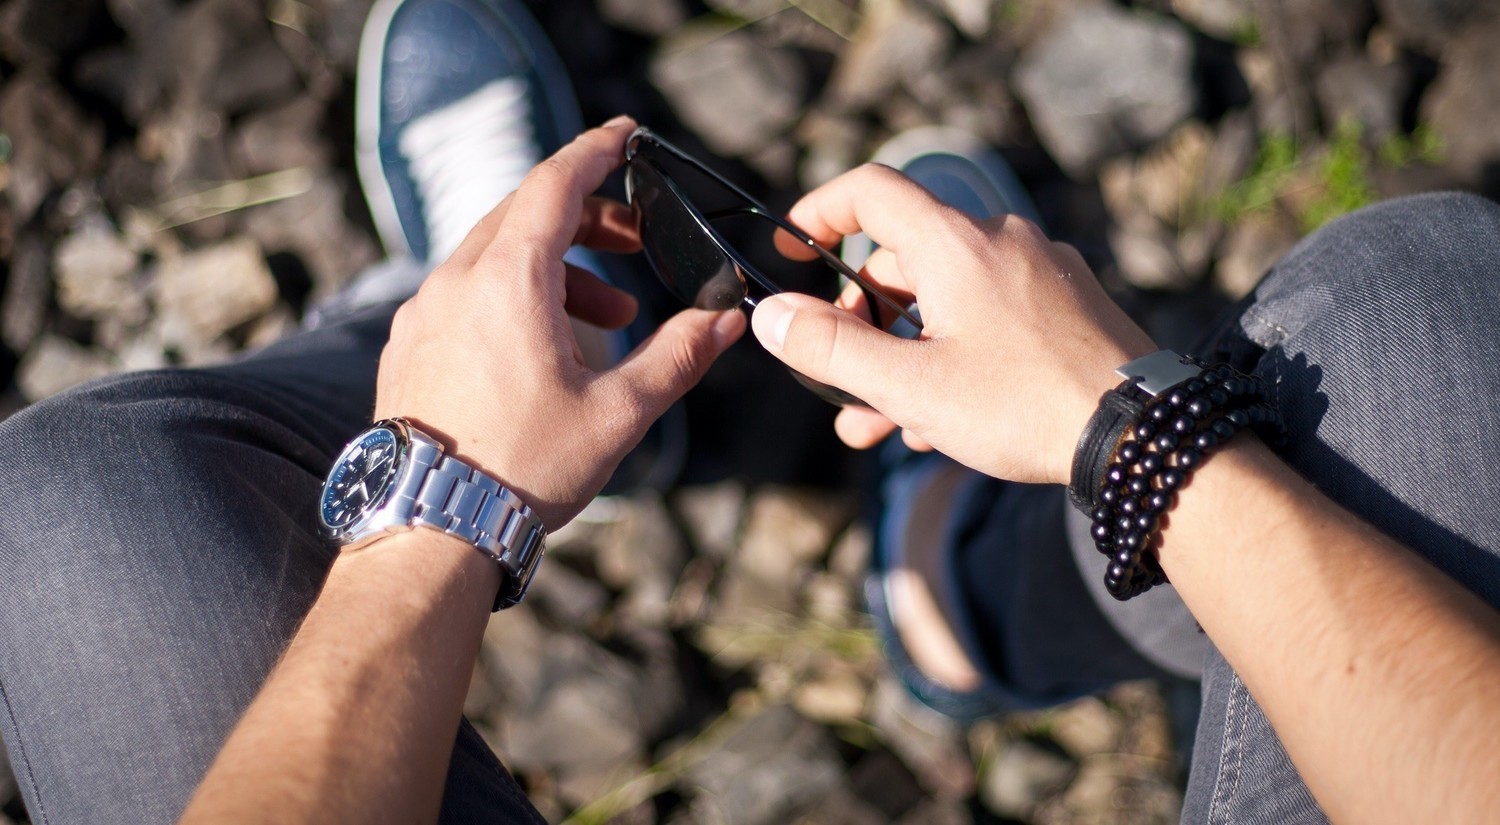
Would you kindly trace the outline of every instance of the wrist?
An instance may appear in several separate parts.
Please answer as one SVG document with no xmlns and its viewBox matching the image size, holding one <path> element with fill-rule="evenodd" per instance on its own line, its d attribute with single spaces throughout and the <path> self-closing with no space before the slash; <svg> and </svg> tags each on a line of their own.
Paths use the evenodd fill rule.
<svg viewBox="0 0 1500 825">
<path fill-rule="evenodd" d="M 461 538 L 434 530 L 416 528 L 384 535 L 340 552 L 330 575 L 330 582 L 338 580 L 364 598 L 376 600 L 392 609 L 406 608 L 417 612 L 458 610 L 462 615 L 488 615 L 502 582 L 503 574 L 498 565 Z"/>
</svg>

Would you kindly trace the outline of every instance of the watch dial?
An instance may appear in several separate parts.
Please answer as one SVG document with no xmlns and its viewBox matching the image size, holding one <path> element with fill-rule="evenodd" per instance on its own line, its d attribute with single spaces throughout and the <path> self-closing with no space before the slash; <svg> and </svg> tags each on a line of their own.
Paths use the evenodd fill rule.
<svg viewBox="0 0 1500 825">
<path fill-rule="evenodd" d="M 380 502 L 395 475 L 396 465 L 397 438 L 391 430 L 380 428 L 371 430 L 347 448 L 334 467 L 324 487 L 320 515 L 325 524 L 334 529 L 349 525 L 368 509 Z"/>
</svg>

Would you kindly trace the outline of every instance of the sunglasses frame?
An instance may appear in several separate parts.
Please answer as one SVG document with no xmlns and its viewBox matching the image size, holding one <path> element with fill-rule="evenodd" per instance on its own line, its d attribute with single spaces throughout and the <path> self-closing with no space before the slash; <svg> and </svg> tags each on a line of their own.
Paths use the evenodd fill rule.
<svg viewBox="0 0 1500 825">
<path fill-rule="evenodd" d="M 816 242 L 809 234 L 765 206 L 755 198 L 694 157 L 642 126 L 637 128 L 626 141 L 625 163 L 648 163 L 666 186 L 667 193 L 679 203 L 708 238 L 739 272 L 744 289 L 743 303 L 753 308 L 758 304 L 748 287 L 747 278 L 771 295 L 787 292 L 752 264 L 711 225 L 712 219 L 734 215 L 755 215 L 771 221 L 779 228 L 816 252 L 823 262 L 858 286 L 864 295 L 876 324 L 881 324 L 877 306 L 882 306 L 920 331 L 922 322 L 898 302 L 890 298 L 836 255 Z M 683 193 L 666 169 L 659 163 L 639 153 L 641 142 L 649 143 L 696 170 L 743 202 L 746 206 L 706 214 Z M 626 174 L 626 202 L 636 207 L 631 177 Z"/>
</svg>

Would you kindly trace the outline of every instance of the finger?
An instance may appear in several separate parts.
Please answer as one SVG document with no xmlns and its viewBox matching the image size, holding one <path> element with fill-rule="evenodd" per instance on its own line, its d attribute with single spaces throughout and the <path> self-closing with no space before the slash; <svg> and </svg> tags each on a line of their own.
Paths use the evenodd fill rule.
<svg viewBox="0 0 1500 825">
<path fill-rule="evenodd" d="M 871 320 L 872 316 L 868 300 L 863 289 L 856 283 L 851 281 L 847 283 L 833 303 L 838 307 L 868 322 Z"/>
<path fill-rule="evenodd" d="M 599 196 L 591 196 L 584 201 L 579 226 L 572 243 L 600 251 L 624 254 L 634 253 L 642 248 L 634 208 L 612 199 Z"/>
<path fill-rule="evenodd" d="M 605 329 L 621 329 L 634 320 L 638 310 L 637 300 L 627 292 L 605 282 L 589 270 L 570 264 L 566 264 L 564 307 L 570 316 Z"/>
<path fill-rule="evenodd" d="M 861 271 L 865 278 L 878 286 L 885 295 L 907 304 L 916 301 L 914 284 L 910 283 L 899 265 L 896 253 L 883 247 L 875 250 L 867 260 Z"/>
<path fill-rule="evenodd" d="M 931 452 L 933 449 L 932 445 L 919 435 L 909 429 L 904 429 L 902 432 L 902 439 L 906 446 L 916 452 Z"/>
<path fill-rule="evenodd" d="M 516 244 L 532 250 L 547 259 L 559 258 L 571 244 L 579 227 L 584 199 L 598 188 L 609 174 L 623 163 L 625 141 L 636 125 L 630 118 L 620 118 L 608 125 L 588 130 L 531 170 L 515 193 L 514 208 L 501 228 L 501 233 Z"/>
<path fill-rule="evenodd" d="M 744 333 L 747 323 L 739 310 L 719 312 L 687 308 L 671 318 L 605 376 L 626 401 L 621 407 L 624 425 L 633 428 L 637 436 L 700 380 L 714 360 Z"/>
<path fill-rule="evenodd" d="M 868 449 L 878 444 L 896 429 L 896 425 L 883 415 L 871 409 L 851 406 L 842 409 L 835 419 L 834 426 L 835 432 L 843 443 L 855 449 Z"/>
<path fill-rule="evenodd" d="M 912 383 L 913 356 L 922 342 L 907 341 L 878 330 L 847 312 L 810 296 L 793 293 L 784 293 L 761 301 L 751 318 L 755 335 L 766 349 L 793 369 L 816 381 L 842 388 L 898 422 L 902 419 L 897 408 L 913 393 L 899 389 Z"/>
<path fill-rule="evenodd" d="M 789 211 L 788 218 L 826 248 L 831 248 L 844 237 L 863 231 L 876 243 L 898 252 L 940 228 L 951 210 L 920 185 L 891 168 L 875 164 L 866 164 L 840 176 L 808 193 Z"/>
</svg>

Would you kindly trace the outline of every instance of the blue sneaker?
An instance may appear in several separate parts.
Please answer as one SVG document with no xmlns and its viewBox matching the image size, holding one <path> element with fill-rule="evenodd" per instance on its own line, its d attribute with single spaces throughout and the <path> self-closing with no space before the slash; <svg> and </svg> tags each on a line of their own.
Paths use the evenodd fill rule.
<svg viewBox="0 0 1500 825">
<path fill-rule="evenodd" d="M 481 217 L 517 187 L 528 171 L 583 130 L 578 106 L 565 70 L 542 29 L 516 0 L 379 0 L 371 10 L 361 40 L 356 91 L 356 145 L 359 176 L 380 237 L 392 257 L 407 257 L 431 267 L 447 258 Z"/>
</svg>

